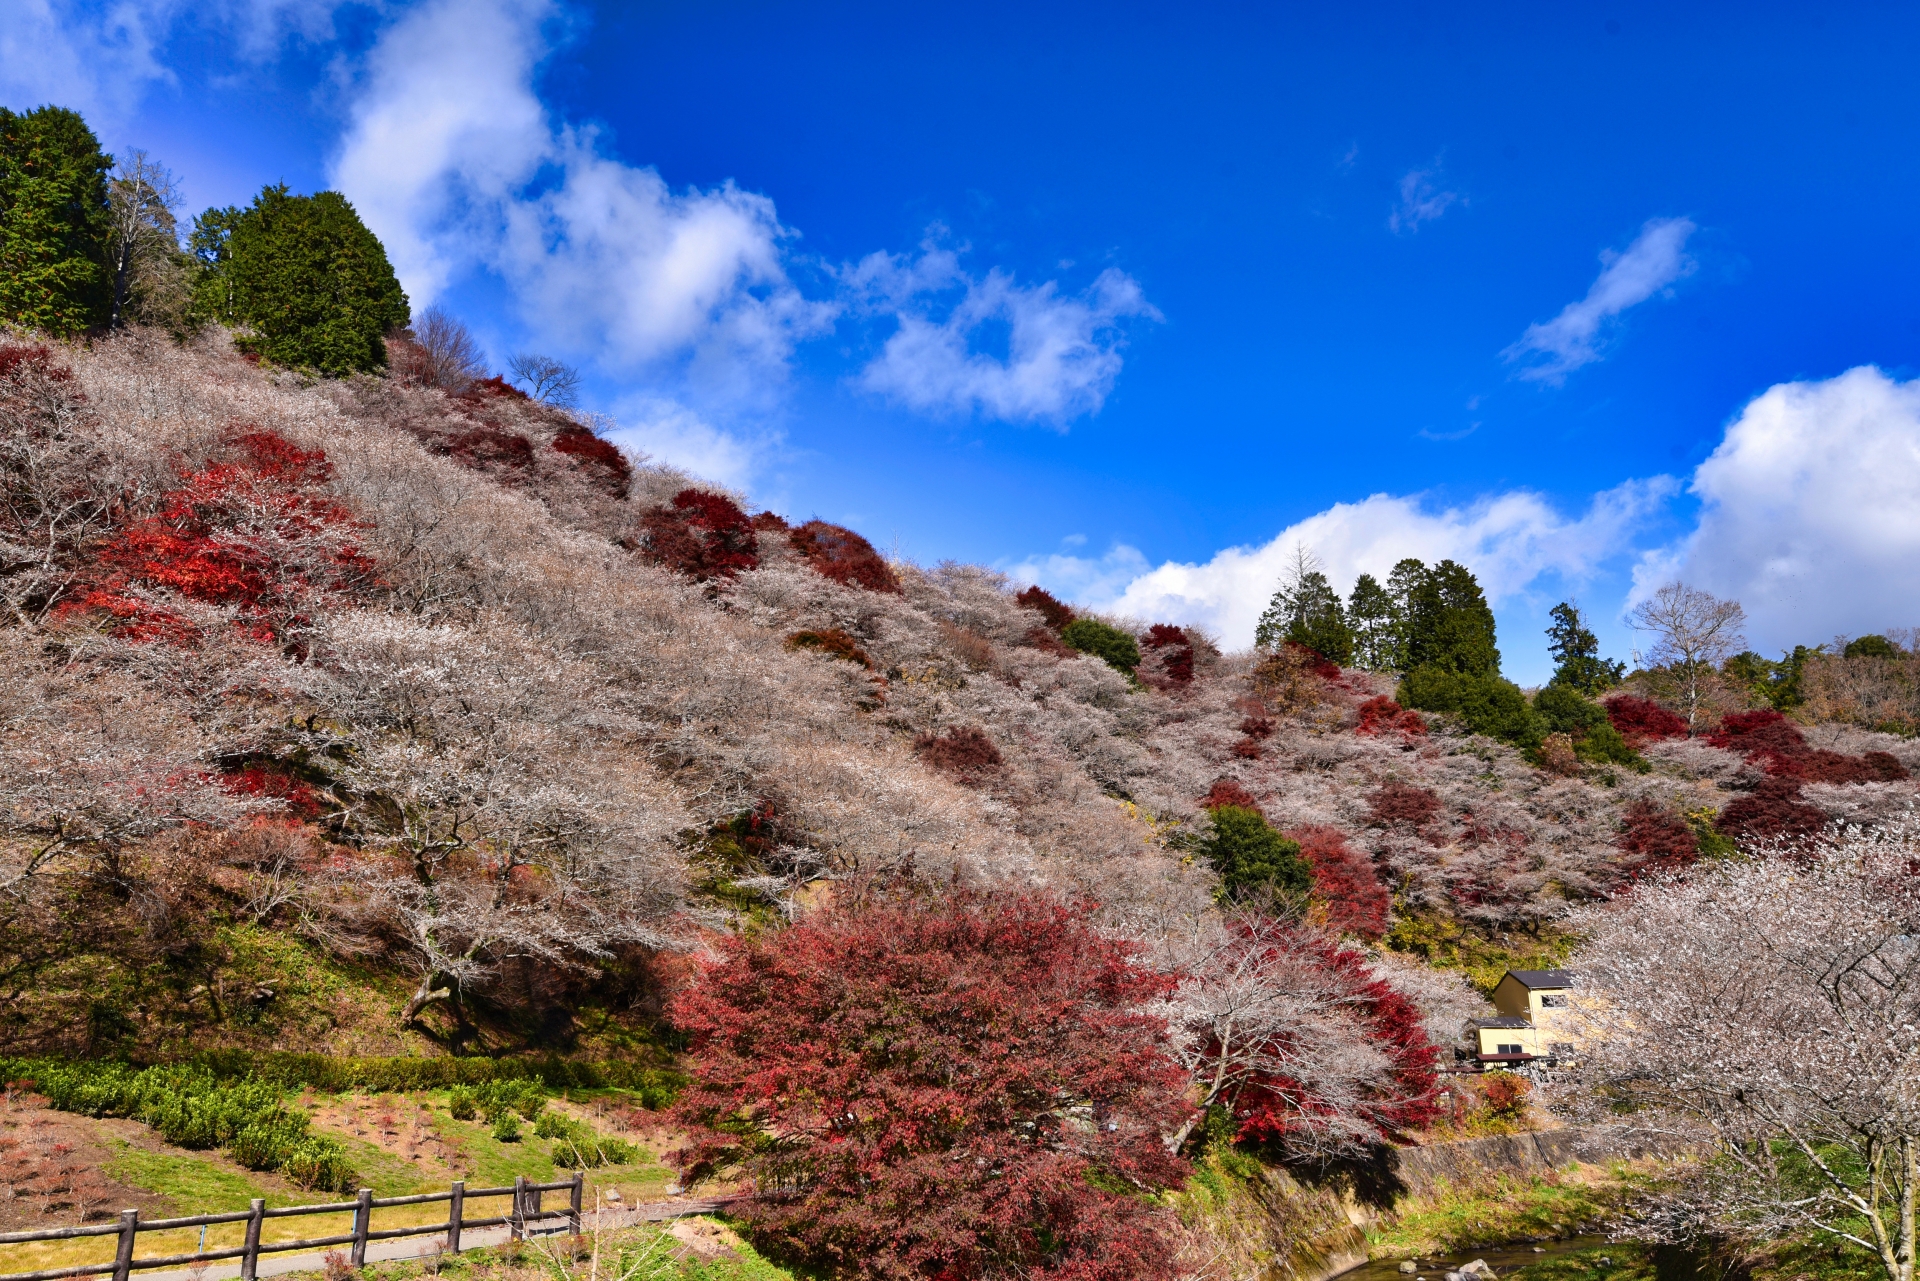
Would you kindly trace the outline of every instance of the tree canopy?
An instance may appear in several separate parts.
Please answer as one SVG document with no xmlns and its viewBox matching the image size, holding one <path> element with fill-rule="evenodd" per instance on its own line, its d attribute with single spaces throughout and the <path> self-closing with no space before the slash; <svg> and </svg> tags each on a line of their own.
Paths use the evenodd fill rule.
<svg viewBox="0 0 1920 1281">
<path fill-rule="evenodd" d="M 409 322 L 409 305 L 379 240 L 366 228 L 349 202 L 336 191 L 297 197 L 283 184 L 264 188 L 249 209 L 211 209 L 197 218 L 190 244 L 206 269 L 196 289 L 196 307 L 208 318 L 249 331 L 238 340 L 241 348 L 276 364 L 338 375 L 384 368 L 387 359 L 383 335 Z"/>
<path fill-rule="evenodd" d="M 1396 579 L 1406 570 L 1407 668 L 1429 667 L 1465 676 L 1496 677 L 1501 669 L 1494 616 L 1471 570 L 1449 559 L 1415 575 L 1412 568 L 1420 563 L 1403 561 L 1393 572 Z"/>
<path fill-rule="evenodd" d="M 1255 644 L 1267 650 L 1286 642 L 1303 646 L 1344 667 L 1353 662 L 1354 640 L 1342 603 L 1316 559 L 1303 546 L 1295 549 L 1293 564 L 1287 570 L 1256 627 Z"/>
<path fill-rule="evenodd" d="M 114 164 L 80 114 L 63 108 L 47 106 L 21 114 L 0 107 L 0 321 L 62 337 L 107 323 L 110 295 L 106 248 L 110 219 L 107 175 Z"/>
<path fill-rule="evenodd" d="M 1561 602 L 1550 611 L 1553 622 L 1547 631 L 1550 651 L 1556 660 L 1556 669 L 1549 684 L 1568 687 L 1588 696 L 1618 684 L 1625 673 L 1625 664 L 1599 657 L 1599 640 L 1589 628 L 1578 606 L 1570 602 Z"/>
</svg>

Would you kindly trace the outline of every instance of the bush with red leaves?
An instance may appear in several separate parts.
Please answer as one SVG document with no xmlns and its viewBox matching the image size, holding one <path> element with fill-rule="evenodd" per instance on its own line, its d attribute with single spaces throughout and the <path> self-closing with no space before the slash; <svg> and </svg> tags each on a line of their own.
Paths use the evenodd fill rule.
<svg viewBox="0 0 1920 1281">
<path fill-rule="evenodd" d="M 1371 860 L 1348 844 L 1345 834 L 1332 826 L 1312 825 L 1284 833 L 1299 845 L 1301 854 L 1310 864 L 1314 875 L 1313 898 L 1324 907 L 1327 926 L 1337 933 L 1376 939 L 1385 931 L 1392 900 L 1387 890 L 1381 885 Z"/>
<path fill-rule="evenodd" d="M 1341 679 L 1342 671 L 1338 664 L 1331 661 L 1317 651 L 1296 642 L 1287 642 L 1285 648 L 1292 653 L 1317 676 L 1326 681 L 1337 681 Z"/>
<path fill-rule="evenodd" d="M 1264 753 L 1261 745 L 1257 739 L 1250 737 L 1243 737 L 1232 744 L 1229 750 L 1231 755 L 1237 758 L 1247 760 L 1258 760 L 1262 758 Z"/>
<path fill-rule="evenodd" d="M 1759 765 L 1769 774 L 1811 783 L 1852 784 L 1904 780 L 1909 772 L 1890 753 L 1880 752 L 1851 756 L 1809 746 L 1798 728 L 1776 711 L 1760 710 L 1726 715 L 1707 740 L 1715 746 L 1743 753 L 1748 761 Z"/>
<path fill-rule="evenodd" d="M 1246 809 L 1265 815 L 1253 795 L 1238 780 L 1222 778 L 1215 781 L 1206 795 L 1200 801 L 1201 807 L 1209 810 L 1223 806 Z"/>
<path fill-rule="evenodd" d="M 524 471 L 532 466 L 534 458 L 532 442 L 523 435 L 488 426 L 481 426 L 460 434 L 429 439 L 429 448 L 440 454 L 453 457 L 465 464 L 483 470 L 502 467 L 515 471 Z"/>
<path fill-rule="evenodd" d="M 802 630 L 789 635 L 784 642 L 789 649 L 815 651 L 840 660 L 854 662 L 871 670 L 872 661 L 853 636 L 841 629 L 832 628 L 817 630 Z"/>
<path fill-rule="evenodd" d="M 1396 781 L 1387 781 L 1368 797 L 1371 822 L 1383 826 L 1404 825 L 1418 830 L 1432 820 L 1441 808 L 1438 795 L 1432 790 Z"/>
<path fill-rule="evenodd" d="M 1358 1117 L 1386 1138 L 1431 1124 L 1438 1114 L 1440 1093 L 1435 1065 L 1439 1052 L 1426 1035 L 1422 1012 L 1410 999 L 1370 971 L 1365 955 L 1332 939 L 1323 939 L 1312 946 L 1327 969 L 1344 980 L 1350 997 L 1344 1009 L 1362 1024 L 1368 1042 L 1389 1059 L 1392 1088 L 1361 1105 Z M 1276 1140 L 1283 1143 L 1299 1121 L 1301 1102 L 1315 1098 L 1313 1083 L 1282 1078 L 1254 1078 L 1234 1099 L 1234 1111 L 1240 1122 L 1238 1137 L 1246 1141 Z"/>
<path fill-rule="evenodd" d="M 220 776 L 220 787 L 234 795 L 273 799 L 284 803 L 286 815 L 306 821 L 318 820 L 326 810 L 325 799 L 306 781 L 290 776 L 271 763 L 264 765 L 249 765 Z"/>
<path fill-rule="evenodd" d="M 842 527 L 815 519 L 789 532 L 790 544 L 816 572 L 844 585 L 877 592 L 898 593 L 902 590 L 893 572 L 865 538 Z"/>
<path fill-rule="evenodd" d="M 1039 612 L 1048 627 L 1057 632 L 1075 619 L 1075 613 L 1071 608 L 1035 584 L 1016 595 L 1015 600 L 1018 605 Z"/>
<path fill-rule="evenodd" d="M 1818 834 L 1826 825 L 1827 819 L 1822 812 L 1801 799 L 1801 781 L 1791 776 L 1770 776 L 1763 778 L 1754 790 L 1729 803 L 1717 818 L 1715 826 L 1720 833 L 1734 839 L 1804 838 Z"/>
<path fill-rule="evenodd" d="M 677 1160 L 690 1179 L 733 1167 L 752 1177 L 761 1194 L 735 1209 L 757 1247 L 779 1260 L 838 1277 L 893 1281 L 1020 1276 L 1060 1281 L 1126 1281 L 1174 1275 L 1168 1216 L 1150 1194 L 1179 1184 L 1186 1167 L 1161 1142 L 1186 1117 L 1186 1077 L 1163 1051 L 1165 1026 L 1140 1008 L 1171 990 L 1170 981 L 1134 963 L 1138 946 L 1110 938 L 1089 921 L 1090 909 L 1061 906 L 1042 897 L 968 892 L 937 900 L 831 910 L 790 929 L 722 940 L 719 956 L 671 1006 L 670 1017 L 691 1039 L 688 1086 L 673 1115 L 693 1136 Z"/>
<path fill-rule="evenodd" d="M 472 381 L 462 390 L 452 398 L 477 403 L 489 399 L 515 399 L 528 402 L 531 398 L 527 393 L 507 382 L 503 376 L 496 375 Z"/>
<path fill-rule="evenodd" d="M 1630 873 L 1636 877 L 1650 873 L 1683 868 L 1696 860 L 1699 854 L 1697 834 L 1682 816 L 1646 798 L 1632 803 L 1626 808 L 1623 827 L 1617 840 L 1617 847 L 1630 859 Z"/>
<path fill-rule="evenodd" d="M 627 495 L 632 474 L 631 466 L 618 448 L 581 425 L 570 424 L 556 433 L 552 443 L 553 449 L 574 460 L 577 468 L 613 497 L 623 498 Z M 523 394 L 513 389 L 516 395 Z"/>
<path fill-rule="evenodd" d="M 1426 737 L 1428 733 L 1427 723 L 1419 712 L 1403 708 L 1396 700 L 1385 696 L 1377 696 L 1362 703 L 1358 709 L 1359 719 L 1355 732 L 1367 736 L 1379 736 L 1396 732 L 1406 738 Z"/>
<path fill-rule="evenodd" d="M 646 537 L 646 553 L 656 562 L 699 581 L 729 578 L 758 566 L 758 540 L 752 524 L 737 504 L 725 496 L 687 487 L 674 496 L 670 504 L 655 507 L 643 515 L 640 522 Z"/>
<path fill-rule="evenodd" d="M 1688 736 L 1688 724 L 1684 718 L 1650 700 L 1629 694 L 1619 694 L 1605 700 L 1604 705 L 1610 721 L 1632 749 L 1637 750 L 1648 742 Z"/>
<path fill-rule="evenodd" d="M 0 380 L 23 382 L 34 379 L 60 383 L 70 382 L 72 378 L 71 370 L 64 366 L 57 364 L 50 349 L 42 344 L 20 344 L 0 342 Z"/>
<path fill-rule="evenodd" d="M 983 731 L 974 727 L 955 727 L 940 736 L 925 732 L 915 739 L 914 748 L 921 760 L 931 767 L 971 786 L 978 786 L 987 775 L 1001 767 L 1003 759 L 997 747 Z"/>
<path fill-rule="evenodd" d="M 228 439 L 234 458 L 183 476 L 181 487 L 163 494 L 158 514 L 120 530 L 98 549 L 94 570 L 75 597 L 61 606 L 63 616 L 93 616 L 125 640 L 192 643 L 198 629 L 163 602 L 167 593 L 201 604 L 232 608 L 236 626 L 262 642 L 285 642 L 308 621 L 306 611 L 320 599 L 352 596 L 376 581 L 376 565 L 356 545 L 360 525 L 344 508 L 318 492 L 333 472 L 322 450 L 302 450 L 274 432 L 243 431 Z"/>
<path fill-rule="evenodd" d="M 1195 654 L 1192 642 L 1182 628 L 1165 624 L 1154 624 L 1140 641 L 1142 646 L 1160 659 L 1157 682 L 1176 687 L 1190 685 L 1193 679 Z"/>
<path fill-rule="evenodd" d="M 789 533 L 791 528 L 788 522 L 782 517 L 770 511 L 762 511 L 754 516 L 751 521 L 752 528 L 759 533 Z"/>
</svg>

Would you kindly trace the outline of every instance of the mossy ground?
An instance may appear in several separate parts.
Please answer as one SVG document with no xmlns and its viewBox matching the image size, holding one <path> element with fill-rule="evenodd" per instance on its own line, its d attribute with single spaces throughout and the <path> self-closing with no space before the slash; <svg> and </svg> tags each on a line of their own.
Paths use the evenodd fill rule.
<svg viewBox="0 0 1920 1281">
<path fill-rule="evenodd" d="M 1477 990 L 1489 997 L 1508 969 L 1556 968 L 1565 964 L 1577 940 L 1574 936 L 1547 923 L 1534 932 L 1489 935 L 1445 914 L 1412 911 L 1402 904 L 1396 904 L 1397 920 L 1382 942 L 1387 949 L 1415 956 L 1437 968 L 1462 971 Z"/>
<path fill-rule="evenodd" d="M 1623 1163 L 1607 1167 L 1580 1166 L 1532 1177 L 1501 1175 L 1462 1185 L 1442 1183 L 1432 1194 L 1407 1199 L 1368 1232 L 1370 1254 L 1376 1258 L 1406 1258 L 1450 1255 L 1476 1246 L 1518 1241 L 1574 1237 L 1600 1230 L 1628 1195 L 1651 1179 L 1651 1173 Z"/>
</svg>

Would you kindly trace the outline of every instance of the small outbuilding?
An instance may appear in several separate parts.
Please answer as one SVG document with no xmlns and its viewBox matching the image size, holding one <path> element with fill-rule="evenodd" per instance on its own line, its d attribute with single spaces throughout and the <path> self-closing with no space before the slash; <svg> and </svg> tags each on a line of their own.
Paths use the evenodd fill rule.
<svg viewBox="0 0 1920 1281">
<path fill-rule="evenodd" d="M 1493 1001 L 1500 1017 L 1471 1020 L 1466 1028 L 1472 1056 L 1483 1066 L 1502 1066 L 1542 1060 L 1559 1061 L 1571 1058 L 1577 1049 L 1568 1021 L 1572 980 L 1564 970 L 1508 970 L 1494 990 Z"/>
</svg>

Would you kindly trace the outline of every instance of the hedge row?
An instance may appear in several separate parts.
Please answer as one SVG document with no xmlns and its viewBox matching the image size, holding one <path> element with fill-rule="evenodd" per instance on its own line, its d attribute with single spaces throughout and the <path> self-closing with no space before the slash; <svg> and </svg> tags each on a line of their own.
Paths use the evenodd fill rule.
<svg viewBox="0 0 1920 1281">
<path fill-rule="evenodd" d="M 0 1058 L 0 1078 L 29 1083 L 57 1109 L 91 1116 L 129 1117 L 148 1125 L 171 1143 L 193 1149 L 222 1148 L 247 1169 L 280 1171 L 302 1187 L 344 1192 L 353 1190 L 357 1179 L 340 1142 L 311 1132 L 308 1116 L 285 1106 L 282 1085 L 255 1077 L 226 1077 L 194 1063 L 136 1069 L 121 1063 Z"/>
<path fill-rule="evenodd" d="M 470 1057 L 349 1057 L 308 1053 L 217 1050 L 197 1055 L 193 1063 L 222 1078 L 251 1077 L 290 1088 L 309 1088 L 335 1093 L 354 1089 L 398 1092 L 480 1086 L 495 1082 L 530 1081 L 555 1089 L 619 1088 L 637 1093 L 643 1105 L 651 1109 L 669 1105 L 680 1091 L 685 1079 L 671 1068 L 617 1061 L 588 1062 L 551 1057 L 537 1060 Z"/>
</svg>

